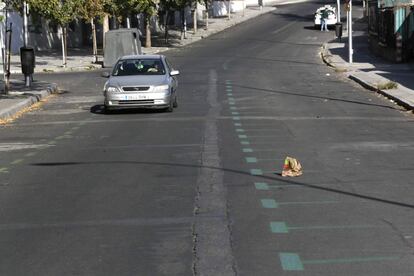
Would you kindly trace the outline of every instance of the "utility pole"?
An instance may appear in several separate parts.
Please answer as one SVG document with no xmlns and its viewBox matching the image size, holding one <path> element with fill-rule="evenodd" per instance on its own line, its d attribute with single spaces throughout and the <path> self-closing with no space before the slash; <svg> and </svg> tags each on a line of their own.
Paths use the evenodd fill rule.
<svg viewBox="0 0 414 276">
<path fill-rule="evenodd" d="M 24 1 L 23 4 L 23 25 L 24 37 L 23 46 L 26 48 L 28 45 L 28 17 L 29 9 L 28 5 L 26 1 Z"/>
<path fill-rule="evenodd" d="M 352 30 L 352 0 L 349 0 L 349 10 L 348 12 L 349 16 L 348 25 L 349 23 L 348 30 L 348 38 L 349 44 L 348 42 L 349 58 L 349 63 L 352 64 L 353 62 L 353 42 L 352 35 L 353 37 Z"/>
<path fill-rule="evenodd" d="M 230 21 L 231 17 L 231 0 L 229 0 L 228 3 L 228 18 Z"/>
<path fill-rule="evenodd" d="M 337 0 L 337 23 L 341 23 L 341 15 L 340 4 L 340 0 Z"/>
</svg>

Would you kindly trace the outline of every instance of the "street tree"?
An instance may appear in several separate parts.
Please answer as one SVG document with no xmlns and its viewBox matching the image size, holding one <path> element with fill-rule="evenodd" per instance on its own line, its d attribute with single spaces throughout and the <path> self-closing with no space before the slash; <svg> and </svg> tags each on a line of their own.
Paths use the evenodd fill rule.
<svg viewBox="0 0 414 276">
<path fill-rule="evenodd" d="M 62 63 L 65 68 L 67 64 L 67 32 L 68 24 L 77 18 L 79 14 L 80 8 L 83 4 L 83 0 L 27 0 L 27 3 L 30 5 L 31 9 L 35 11 L 46 18 L 56 23 L 59 27 L 61 33 L 62 51 Z"/>
<path fill-rule="evenodd" d="M 102 18 L 105 14 L 104 7 L 104 0 L 82 0 L 83 2 L 79 10 L 79 14 L 85 21 L 90 23 L 91 24 L 93 51 L 94 63 L 98 62 L 97 53 L 97 39 L 96 34 L 95 19 L 98 17 Z"/>
</svg>

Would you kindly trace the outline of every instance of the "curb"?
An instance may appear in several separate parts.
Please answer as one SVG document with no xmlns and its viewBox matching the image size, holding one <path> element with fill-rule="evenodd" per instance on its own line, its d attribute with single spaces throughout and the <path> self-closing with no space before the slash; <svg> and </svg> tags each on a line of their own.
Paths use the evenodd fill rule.
<svg viewBox="0 0 414 276">
<path fill-rule="evenodd" d="M 393 101 L 399 105 L 409 110 L 414 110 L 414 104 L 406 100 L 402 97 L 397 97 L 398 92 L 393 93 L 389 90 L 378 89 L 375 85 L 359 77 L 354 73 L 350 73 L 346 76 L 363 87 L 368 90 L 373 91 L 386 97 Z M 338 67 L 334 66 L 330 60 L 329 61 L 329 56 L 333 56 L 327 48 L 327 43 L 323 43 L 321 51 L 321 57 L 323 62 L 328 66 L 334 69 L 338 69 Z M 358 72 L 357 70 L 353 72 Z"/>
<path fill-rule="evenodd" d="M 350 73 L 349 78 L 359 84 L 363 87 L 367 89 L 378 93 L 390 99 L 395 102 L 399 105 L 409 110 L 414 110 L 414 105 L 408 101 L 407 101 L 403 98 L 397 96 L 387 90 L 379 89 L 372 84 L 355 75 L 351 74 Z"/>
<path fill-rule="evenodd" d="M 27 108 L 40 101 L 51 94 L 56 93 L 58 92 L 58 88 L 57 84 L 53 83 L 43 90 L 37 91 L 33 91 L 22 94 L 25 95 L 30 95 L 28 98 L 24 99 L 5 109 L 1 110 L 0 111 L 0 120 L 6 120 L 11 118 L 24 109 Z"/>
<path fill-rule="evenodd" d="M 62 67 L 54 67 L 38 69 L 35 68 L 34 73 L 50 73 L 69 72 L 76 72 L 91 71 L 101 69 L 104 67 L 100 66 L 99 66 L 92 64 L 88 65 L 75 67 L 70 67 L 66 68 Z M 21 70 L 15 69 L 16 70 L 11 70 L 11 74 L 22 74 Z"/>
</svg>

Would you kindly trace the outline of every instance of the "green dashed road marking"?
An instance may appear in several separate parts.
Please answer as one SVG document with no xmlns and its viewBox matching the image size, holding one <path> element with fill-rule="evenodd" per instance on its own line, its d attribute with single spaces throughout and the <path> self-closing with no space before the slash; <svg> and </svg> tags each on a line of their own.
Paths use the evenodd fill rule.
<svg viewBox="0 0 414 276">
<path fill-rule="evenodd" d="M 240 120 L 240 117 L 236 116 L 235 117 L 234 115 L 233 120 Z"/>
<path fill-rule="evenodd" d="M 303 265 L 298 254 L 292 253 L 279 253 L 280 263 L 281 261 L 282 269 L 285 271 L 303 271 L 304 269 Z"/>
<path fill-rule="evenodd" d="M 257 163 L 257 159 L 254 157 L 247 157 L 245 158 L 247 163 Z"/>
<path fill-rule="evenodd" d="M 36 155 L 38 153 L 34 152 L 31 152 L 24 155 L 27 157 L 31 157 Z"/>
<path fill-rule="evenodd" d="M 250 172 L 251 175 L 263 175 L 263 171 L 260 169 L 251 169 Z"/>
<path fill-rule="evenodd" d="M 230 105 L 235 105 L 235 102 L 234 101 L 230 101 L 229 104 Z"/>
<path fill-rule="evenodd" d="M 258 159 L 258 161 L 264 161 L 262 162 L 271 161 L 277 162 L 278 161 L 274 158 L 270 158 L 266 159 Z M 283 162 L 282 160 L 281 162 Z"/>
<path fill-rule="evenodd" d="M 377 228 L 381 228 L 380 226 L 368 225 L 330 225 L 310 226 L 288 226 L 283 222 L 272 222 L 271 224 L 272 232 L 275 233 L 288 233 L 289 230 L 334 230 L 355 229 L 364 229 Z M 279 225 L 279 227 L 280 228 L 274 227 L 273 229 L 272 225 Z M 286 232 L 279 232 L 280 229 L 282 229 Z M 280 226 L 283 224 L 283 227 Z M 275 231 L 272 230 L 274 229 Z"/>
<path fill-rule="evenodd" d="M 239 112 L 231 112 L 233 116 L 234 115 L 239 115 Z"/>
<path fill-rule="evenodd" d="M 241 150 L 245 153 L 249 153 L 253 152 L 253 149 L 249 148 L 244 148 Z"/>
<path fill-rule="evenodd" d="M 269 190 L 269 185 L 267 183 L 261 182 L 256 182 L 255 185 L 256 189 L 259 190 Z"/>
<path fill-rule="evenodd" d="M 250 145 L 250 142 L 245 140 L 240 142 L 242 146 L 243 145 Z"/>
<path fill-rule="evenodd" d="M 228 100 L 230 101 L 234 101 L 236 100 L 232 97 L 229 97 Z"/>
<path fill-rule="evenodd" d="M 261 199 L 260 202 L 262 203 L 262 207 L 266 209 L 274 209 L 279 208 L 279 204 L 275 201 L 277 200 L 267 198 L 265 199 Z"/>
<path fill-rule="evenodd" d="M 294 253 L 279 253 L 279 257 L 283 270 L 288 271 L 304 271 L 304 265 L 313 265 L 336 264 L 358 263 L 371 262 L 378 262 L 391 261 L 395 261 L 401 258 L 397 256 L 376 256 L 362 257 L 344 258 L 330 259 L 308 260 L 302 260 L 298 254 Z"/>
<path fill-rule="evenodd" d="M 240 123 L 234 123 L 234 126 L 239 127 L 243 125 Z"/>
<path fill-rule="evenodd" d="M 261 203 L 263 208 L 270 209 L 274 209 L 279 207 L 278 203 L 273 199 L 261 199 Z"/>
<path fill-rule="evenodd" d="M 337 201 L 317 201 L 299 202 L 277 202 L 276 200 L 272 199 L 271 200 L 273 203 L 274 201 L 274 206 L 276 206 L 272 208 L 278 208 L 279 206 L 286 205 L 306 205 L 323 204 L 333 204 L 340 203 Z M 265 199 L 268 201 L 271 199 Z M 265 187 L 264 185 L 263 187 Z"/>
<path fill-rule="evenodd" d="M 243 135 L 238 135 L 238 138 L 243 139 L 247 139 L 247 135 L 241 134 Z"/>
<path fill-rule="evenodd" d="M 290 184 L 274 185 L 270 185 L 266 183 L 262 182 L 258 182 L 254 184 L 257 190 L 268 190 L 276 188 L 294 187 L 303 187 L 300 185 Z"/>
<path fill-rule="evenodd" d="M 302 202 L 280 202 L 279 205 L 305 205 L 322 204 L 334 204 L 341 203 L 338 201 L 306 201 Z"/>
<path fill-rule="evenodd" d="M 330 259 L 320 260 L 303 260 L 302 263 L 305 264 L 334 264 L 353 263 L 369 262 L 384 261 L 391 261 L 400 259 L 399 257 L 395 256 L 379 256 L 375 257 L 367 257 L 347 258 Z"/>
<path fill-rule="evenodd" d="M 16 165 L 24 161 L 24 159 L 17 159 L 12 162 L 11 163 L 12 165 Z"/>
<path fill-rule="evenodd" d="M 230 110 L 237 110 L 237 107 L 233 106 L 232 107 L 231 105 Z"/>
<path fill-rule="evenodd" d="M 237 130 L 236 128 L 236 132 L 245 132 L 245 130 L 243 129 L 238 128 Z"/>
</svg>

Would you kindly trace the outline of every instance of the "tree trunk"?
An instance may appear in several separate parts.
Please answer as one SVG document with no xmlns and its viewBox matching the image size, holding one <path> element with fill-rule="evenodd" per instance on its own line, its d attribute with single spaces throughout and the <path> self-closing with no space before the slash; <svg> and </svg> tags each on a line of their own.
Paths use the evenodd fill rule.
<svg viewBox="0 0 414 276">
<path fill-rule="evenodd" d="M 126 21 L 126 28 L 129 29 L 131 28 L 130 17 L 131 16 L 127 16 Z"/>
<path fill-rule="evenodd" d="M 209 24 L 209 5 L 208 1 L 205 1 L 206 14 L 206 18 L 205 25 L 206 23 L 205 29 L 208 30 Z"/>
<path fill-rule="evenodd" d="M 67 66 L 67 50 L 66 43 L 67 45 L 66 36 L 66 26 L 60 26 L 61 33 L 62 51 L 62 66 L 65 67 Z"/>
<path fill-rule="evenodd" d="M 186 32 L 187 30 L 185 14 L 185 10 L 183 7 L 180 12 L 181 14 L 181 40 L 186 39 Z"/>
<path fill-rule="evenodd" d="M 104 16 L 103 25 L 103 52 L 105 51 L 105 38 L 106 32 L 110 31 L 109 30 L 109 16 L 107 15 Z"/>
<path fill-rule="evenodd" d="M 96 28 L 93 17 L 91 20 L 92 35 L 93 45 L 93 62 L 96 63 L 98 62 L 97 49 L 97 41 L 96 32 Z"/>
<path fill-rule="evenodd" d="M 168 34 L 168 29 L 169 17 L 170 13 L 167 9 L 166 14 L 164 18 L 164 39 L 166 44 L 168 43 L 169 33 Z"/>
<path fill-rule="evenodd" d="M 146 48 L 150 48 L 152 46 L 151 43 L 151 28 L 150 30 L 151 17 L 148 15 L 146 15 L 146 20 L 145 18 L 146 26 L 146 39 L 145 46 Z"/>
<path fill-rule="evenodd" d="M 193 24 L 194 34 L 198 33 L 197 32 L 197 9 L 198 5 L 196 1 L 195 6 L 195 7 L 193 15 Z"/>
</svg>

